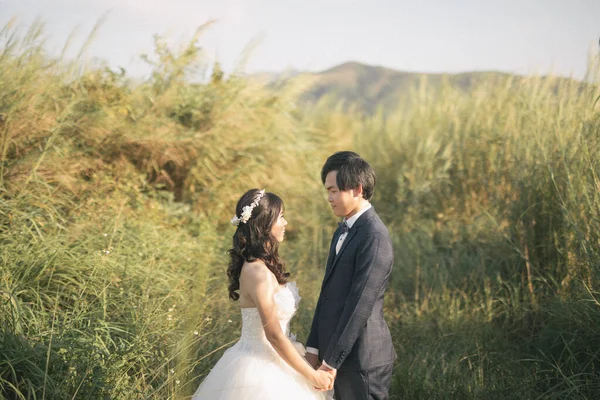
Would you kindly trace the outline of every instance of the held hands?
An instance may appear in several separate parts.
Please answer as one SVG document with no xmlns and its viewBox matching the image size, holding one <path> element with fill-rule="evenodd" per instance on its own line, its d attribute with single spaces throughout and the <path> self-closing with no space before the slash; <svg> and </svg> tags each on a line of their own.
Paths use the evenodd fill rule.
<svg viewBox="0 0 600 400">
<path fill-rule="evenodd" d="M 334 386 L 334 382 L 337 374 L 337 370 L 333 369 L 331 369 L 323 364 L 322 363 L 319 367 L 318 371 L 324 371 L 330 375 L 332 377 L 331 384 L 329 387 L 325 388 L 326 392 L 328 390 L 332 390 Z"/>
<path fill-rule="evenodd" d="M 304 354 L 307 361 L 315 370 L 316 376 L 315 380 L 313 384 L 316 389 L 320 391 L 328 391 L 333 389 L 334 383 L 336 376 L 337 370 L 333 370 L 321 364 L 317 355 L 312 353 L 308 353 Z"/>
<path fill-rule="evenodd" d="M 334 382 L 335 378 L 335 371 L 331 370 L 327 371 L 321 367 L 315 371 L 313 378 L 313 385 L 317 390 L 322 391 L 327 391 L 333 389 Z"/>
</svg>

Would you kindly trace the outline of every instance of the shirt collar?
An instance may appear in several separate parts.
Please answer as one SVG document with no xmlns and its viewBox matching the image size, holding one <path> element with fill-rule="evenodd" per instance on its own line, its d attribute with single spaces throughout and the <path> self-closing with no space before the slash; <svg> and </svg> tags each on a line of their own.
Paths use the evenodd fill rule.
<svg viewBox="0 0 600 400">
<path fill-rule="evenodd" d="M 367 203 L 369 204 L 359 211 L 354 215 L 348 219 L 344 218 L 344 220 L 350 229 L 353 225 L 361 215 L 372 207 L 371 203 Z"/>
</svg>

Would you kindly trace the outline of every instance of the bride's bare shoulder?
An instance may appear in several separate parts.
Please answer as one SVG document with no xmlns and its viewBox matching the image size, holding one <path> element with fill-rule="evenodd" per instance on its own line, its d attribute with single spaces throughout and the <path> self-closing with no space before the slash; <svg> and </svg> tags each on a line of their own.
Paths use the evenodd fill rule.
<svg viewBox="0 0 600 400">
<path fill-rule="evenodd" d="M 265 281 L 271 282 L 271 280 L 275 277 L 262 260 L 258 260 L 251 262 L 245 262 L 242 267 L 241 271 L 240 278 L 247 282 L 251 282 L 255 283 Z"/>
<path fill-rule="evenodd" d="M 263 261 L 258 260 L 253 262 L 245 262 L 242 267 L 239 280 L 240 307 L 256 307 L 256 295 L 271 293 L 276 283 L 275 277 L 264 263 Z"/>
</svg>

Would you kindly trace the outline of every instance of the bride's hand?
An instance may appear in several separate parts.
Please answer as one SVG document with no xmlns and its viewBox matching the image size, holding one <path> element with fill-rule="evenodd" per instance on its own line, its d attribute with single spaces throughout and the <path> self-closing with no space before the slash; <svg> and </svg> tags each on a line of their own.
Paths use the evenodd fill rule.
<svg viewBox="0 0 600 400">
<path fill-rule="evenodd" d="M 331 390 L 333 387 L 334 377 L 332 373 L 322 370 L 315 370 L 312 379 L 312 383 L 315 388 L 319 390 L 324 391 Z"/>
</svg>

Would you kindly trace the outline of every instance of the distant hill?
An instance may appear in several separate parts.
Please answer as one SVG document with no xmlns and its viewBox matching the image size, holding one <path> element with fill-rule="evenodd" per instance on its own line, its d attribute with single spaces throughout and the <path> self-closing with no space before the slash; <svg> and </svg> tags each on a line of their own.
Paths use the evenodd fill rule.
<svg viewBox="0 0 600 400">
<path fill-rule="evenodd" d="M 477 82 L 490 81 L 511 76 L 510 74 L 492 71 L 486 72 L 472 72 L 453 74 L 438 74 L 411 72 L 404 72 L 388 68 L 368 65 L 356 62 L 347 62 L 321 72 L 309 73 L 311 72 L 288 71 L 282 74 L 272 73 L 255 74 L 257 78 L 274 82 L 275 85 L 294 79 L 308 79 L 312 82 L 302 96 L 303 101 L 313 103 L 326 98 L 335 103 L 342 102 L 347 106 L 352 104 L 367 113 L 373 113 L 380 105 L 386 110 L 393 109 L 402 104 L 409 105 L 411 90 L 419 86 L 420 80 L 427 80 L 427 89 L 435 92 L 440 88 L 444 79 L 448 80 L 450 84 L 468 92 Z"/>
<path fill-rule="evenodd" d="M 355 104 L 361 109 L 371 114 L 380 104 L 385 109 L 394 108 L 404 101 L 410 102 L 411 89 L 418 87 L 421 80 L 426 79 L 428 89 L 435 91 L 441 86 L 444 78 L 448 79 L 451 84 L 466 91 L 470 90 L 477 81 L 490 80 L 509 76 L 509 74 L 497 72 L 475 72 L 455 74 L 430 74 L 411 72 L 404 72 L 383 67 L 371 66 L 355 62 L 348 62 L 319 73 L 312 74 L 315 81 L 311 88 L 304 94 L 304 99 L 312 102 L 320 100 L 324 96 L 328 95 L 337 100 L 341 100 L 348 104 Z"/>
</svg>

